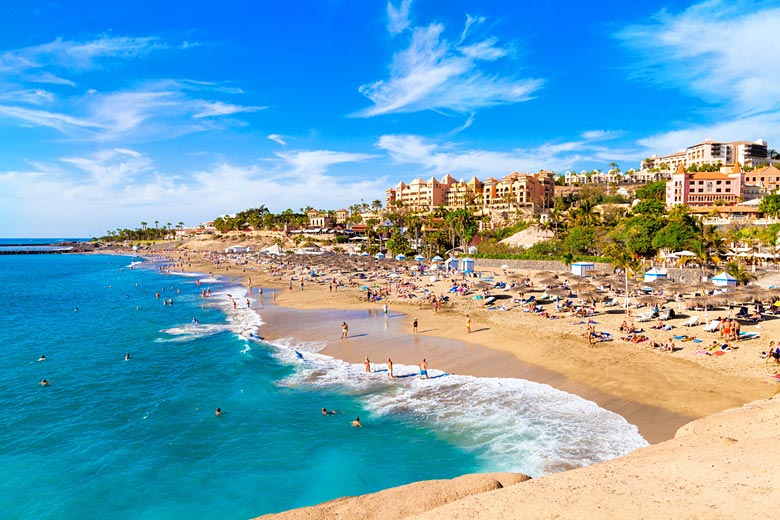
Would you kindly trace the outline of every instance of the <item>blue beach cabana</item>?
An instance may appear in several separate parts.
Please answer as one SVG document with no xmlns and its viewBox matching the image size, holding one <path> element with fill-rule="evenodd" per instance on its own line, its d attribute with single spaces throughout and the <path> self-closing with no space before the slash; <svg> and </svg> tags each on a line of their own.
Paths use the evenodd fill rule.
<svg viewBox="0 0 780 520">
<path fill-rule="evenodd" d="M 425 261 L 425 257 L 423 255 L 419 254 L 415 256 L 414 259 L 417 262 L 421 262 Z"/>
<path fill-rule="evenodd" d="M 445 265 L 447 268 L 452 270 L 457 271 L 459 266 L 459 263 L 457 258 L 451 257 L 446 260 Z"/>
<path fill-rule="evenodd" d="M 584 277 L 589 276 L 590 272 L 594 270 L 594 264 L 587 262 L 579 262 L 571 264 L 571 272 L 576 275 Z"/>
<path fill-rule="evenodd" d="M 474 271 L 474 259 L 466 257 L 461 260 L 460 264 L 460 270 L 465 273 L 470 273 Z"/>
<path fill-rule="evenodd" d="M 381 259 L 380 260 L 385 258 L 385 255 L 382 253 L 380 252 L 375 255 L 376 260 L 377 259 Z"/>
<path fill-rule="evenodd" d="M 737 282 L 736 278 L 723 271 L 714 277 L 712 279 L 713 284 L 717 286 L 736 286 Z"/>
<path fill-rule="evenodd" d="M 666 279 L 668 274 L 664 271 L 654 268 L 653 268 L 648 271 L 644 273 L 644 282 L 653 282 L 660 279 Z"/>
<path fill-rule="evenodd" d="M 441 256 L 437 255 L 432 258 L 432 262 L 443 262 L 444 259 Z"/>
<path fill-rule="evenodd" d="M 406 256 L 402 254 L 399 254 L 395 256 L 395 258 L 396 260 L 401 261 L 408 259 L 407 258 Z"/>
</svg>

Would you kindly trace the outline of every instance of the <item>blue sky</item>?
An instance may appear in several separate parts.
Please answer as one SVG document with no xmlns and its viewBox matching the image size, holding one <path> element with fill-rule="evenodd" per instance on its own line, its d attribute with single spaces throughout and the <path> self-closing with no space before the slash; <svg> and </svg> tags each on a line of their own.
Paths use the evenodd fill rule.
<svg viewBox="0 0 780 520">
<path fill-rule="evenodd" d="M 780 149 L 780 71 L 772 60 L 780 54 L 780 40 L 773 37 L 780 22 L 780 9 L 774 1 L 628 2 L 403 0 L 379 1 L 316 0 L 247 2 L 25 2 L 9 0 L 0 4 L 0 237 L 104 235 L 108 229 L 140 227 L 140 221 L 194 225 L 219 215 L 261 205 L 277 211 L 309 205 L 329 210 L 384 197 L 384 189 L 417 176 L 500 177 L 512 171 L 606 169 L 614 160 L 626 171 L 648 155 L 669 153 L 704 140 L 765 140 Z"/>
</svg>

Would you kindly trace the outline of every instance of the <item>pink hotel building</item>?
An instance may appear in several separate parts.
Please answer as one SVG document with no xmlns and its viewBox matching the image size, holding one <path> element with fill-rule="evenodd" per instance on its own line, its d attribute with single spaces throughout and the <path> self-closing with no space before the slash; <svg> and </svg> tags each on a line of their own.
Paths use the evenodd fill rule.
<svg viewBox="0 0 780 520">
<path fill-rule="evenodd" d="M 666 205 L 670 208 L 674 206 L 684 204 L 692 207 L 713 206 L 716 201 L 724 201 L 730 205 L 736 204 L 742 200 L 745 182 L 745 174 L 736 163 L 733 173 L 709 172 L 684 172 L 682 164 L 678 165 L 677 171 L 666 184 Z"/>
</svg>

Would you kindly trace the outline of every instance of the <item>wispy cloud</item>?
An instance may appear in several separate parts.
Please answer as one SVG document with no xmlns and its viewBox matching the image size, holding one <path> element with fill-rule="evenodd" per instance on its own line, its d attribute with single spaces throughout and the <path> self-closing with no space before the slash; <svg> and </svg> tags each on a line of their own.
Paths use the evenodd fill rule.
<svg viewBox="0 0 780 520">
<path fill-rule="evenodd" d="M 267 137 L 268 139 L 273 141 L 283 146 L 284 146 L 288 145 L 283 135 L 277 134 L 269 134 Z"/>
<path fill-rule="evenodd" d="M 560 171 L 579 167 L 585 163 L 603 163 L 632 159 L 640 155 L 638 151 L 606 147 L 597 143 L 603 139 L 600 134 L 594 138 L 560 142 L 545 143 L 537 147 L 524 149 L 520 148 L 504 151 L 467 148 L 464 144 L 448 142 L 438 142 L 416 135 L 383 135 L 375 145 L 386 152 L 398 163 L 417 165 L 421 174 L 439 175 L 448 172 L 458 178 L 467 178 L 473 176 L 484 178 L 491 176 L 500 177 L 514 171 L 533 173 L 542 169 Z"/>
<path fill-rule="evenodd" d="M 0 118 L 12 119 L 27 125 L 48 127 L 56 130 L 73 140 L 104 142 L 125 140 L 134 142 L 171 138 L 221 127 L 221 118 L 243 113 L 255 112 L 266 108 L 261 106 L 247 106 L 190 97 L 189 92 L 177 90 L 178 82 L 164 81 L 141 86 L 136 90 L 132 90 L 104 93 L 91 89 L 81 96 L 68 98 L 59 103 L 50 103 L 57 100 L 52 96 L 40 95 L 41 100 L 49 101 L 48 106 L 34 109 L 22 106 L 0 105 Z"/>
<path fill-rule="evenodd" d="M 390 34 L 399 34 L 409 27 L 411 23 L 409 17 L 412 0 L 401 0 L 400 4 L 398 8 L 395 7 L 392 2 L 387 2 L 387 9 L 388 23 L 387 27 Z"/>
<path fill-rule="evenodd" d="M 254 112 L 267 109 L 265 106 L 241 106 L 218 101 L 214 102 L 206 102 L 204 101 L 199 103 L 202 109 L 192 117 L 199 118 L 230 115 L 240 113 Z"/>
<path fill-rule="evenodd" d="M 780 9 L 775 2 L 755 2 L 724 0 L 708 0 L 694 5 L 679 13 L 661 11 L 649 23 L 630 26 L 618 33 L 617 37 L 639 53 L 641 60 L 637 66 L 644 80 L 668 87 L 681 88 L 709 102 L 723 106 L 725 112 L 744 115 L 780 109 L 780 71 L 768 57 L 780 55 L 780 40 L 766 35 L 774 34 L 780 23 Z"/>
<path fill-rule="evenodd" d="M 412 29 L 408 47 L 395 53 L 391 65 L 389 78 L 360 86 L 359 91 L 372 101 L 373 105 L 352 115 L 359 117 L 369 117 L 386 114 L 430 110 L 472 114 L 482 108 L 530 100 L 534 92 L 541 88 L 543 82 L 539 79 L 508 77 L 492 74 L 483 69 L 487 64 L 508 56 L 510 52 L 508 48 L 501 46 L 496 38 L 490 37 L 467 44 L 469 28 L 483 20 L 468 16 L 465 29 L 458 41 L 454 43 L 445 39 L 445 25 L 438 23 Z"/>
<path fill-rule="evenodd" d="M 49 43 L 4 52 L 0 54 L 0 74 L 7 76 L 19 76 L 31 81 L 61 84 L 73 84 L 70 80 L 59 77 L 51 71 L 59 71 L 82 72 L 96 67 L 101 60 L 110 59 L 118 59 L 129 60 L 149 53 L 155 50 L 167 48 L 169 44 L 155 37 L 124 37 L 104 36 L 96 39 L 85 41 L 64 40 L 59 38 Z"/>
</svg>

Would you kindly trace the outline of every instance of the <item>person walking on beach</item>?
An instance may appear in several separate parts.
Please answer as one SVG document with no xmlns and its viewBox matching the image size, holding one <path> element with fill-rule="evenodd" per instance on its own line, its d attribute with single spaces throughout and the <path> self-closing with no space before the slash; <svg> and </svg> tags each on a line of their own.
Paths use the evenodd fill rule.
<svg viewBox="0 0 780 520">
<path fill-rule="evenodd" d="M 342 339 L 346 339 L 348 335 L 348 331 L 349 329 L 348 325 L 344 320 L 341 325 L 342 333 L 341 332 L 341 337 Z"/>
<path fill-rule="evenodd" d="M 420 364 L 418 365 L 419 367 L 420 379 L 429 379 L 428 371 L 428 367 L 427 360 L 424 358 Z"/>
<path fill-rule="evenodd" d="M 368 357 L 369 356 L 366 356 L 364 362 L 365 371 L 366 373 L 370 373 L 371 371 L 370 361 Z"/>
<path fill-rule="evenodd" d="M 388 315 L 388 306 L 386 302 L 384 305 L 383 303 L 383 313 L 386 318 Z"/>
<path fill-rule="evenodd" d="M 471 319 L 469 314 L 467 314 L 466 317 L 466 327 L 467 333 L 471 334 Z"/>
<path fill-rule="evenodd" d="M 394 378 L 393 371 L 393 363 L 390 357 L 387 359 L 387 363 L 388 377 L 390 378 Z"/>
<path fill-rule="evenodd" d="M 418 319 L 415 317 L 413 321 L 413 333 L 415 333 L 415 335 L 418 331 Z"/>
</svg>

